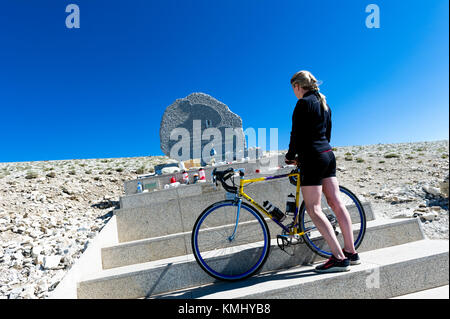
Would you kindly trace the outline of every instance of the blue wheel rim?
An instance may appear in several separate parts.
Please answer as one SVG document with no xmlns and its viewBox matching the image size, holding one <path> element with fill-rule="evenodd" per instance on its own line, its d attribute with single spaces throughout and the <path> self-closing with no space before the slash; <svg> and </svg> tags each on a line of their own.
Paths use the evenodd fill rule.
<svg viewBox="0 0 450 319">
<path fill-rule="evenodd" d="M 196 252 L 196 256 L 198 257 L 199 261 L 207 270 L 209 272 L 220 278 L 232 280 L 243 278 L 254 272 L 261 264 L 267 254 L 268 242 L 267 232 L 263 231 L 264 237 L 264 242 L 263 253 L 260 257 L 256 264 L 246 272 L 236 276 L 225 275 L 217 272 L 210 267 L 203 259 L 199 251 L 198 247 L 197 238 L 199 227 L 203 222 L 205 218 L 209 215 L 215 210 L 221 207 L 226 206 L 235 206 L 235 204 L 230 202 L 231 203 L 225 203 L 215 206 L 211 207 L 202 217 L 194 230 L 195 233 L 194 238 L 194 245 Z M 252 214 L 258 221 L 263 230 L 266 229 L 261 218 L 255 211 L 246 205 L 242 205 L 241 208 L 246 210 Z"/>
<path fill-rule="evenodd" d="M 341 188 L 340 187 L 340 191 L 344 193 L 352 199 L 359 212 L 361 223 L 360 222 L 361 227 L 357 238 L 355 241 L 355 246 L 359 243 L 363 235 L 363 233 L 362 229 L 364 229 L 366 221 L 364 217 L 363 219 L 363 213 L 361 205 L 359 203 L 354 196 L 345 189 Z M 332 253 L 327 251 L 325 251 L 316 246 L 314 243 L 306 233 L 305 236 L 308 241 L 315 249 L 321 253 L 322 253 L 331 257 Z M 305 228 L 305 218 L 303 217 L 302 220 L 302 224 L 304 230 Z M 304 216 L 305 212 L 304 211 L 303 216 Z"/>
</svg>

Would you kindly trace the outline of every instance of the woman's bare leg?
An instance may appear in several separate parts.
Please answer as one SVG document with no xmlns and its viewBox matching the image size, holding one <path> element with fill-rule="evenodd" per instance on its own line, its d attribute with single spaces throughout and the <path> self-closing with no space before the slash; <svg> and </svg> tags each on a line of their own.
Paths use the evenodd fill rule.
<svg viewBox="0 0 450 319">
<path fill-rule="evenodd" d="M 307 212 L 314 224 L 316 226 L 320 233 L 328 244 L 334 256 L 339 259 L 344 259 L 346 258 L 342 251 L 341 247 L 338 241 L 330 222 L 322 211 L 321 204 L 322 186 L 301 186 L 301 189 Z"/>
<path fill-rule="evenodd" d="M 356 253 L 354 246 L 354 238 L 352 228 L 352 224 L 349 212 L 348 211 L 345 206 L 340 199 L 340 193 L 338 181 L 336 177 L 329 177 L 322 180 L 322 185 L 323 191 L 327 200 L 328 204 L 335 214 L 342 232 L 344 240 L 344 248 L 346 252 L 351 253 Z"/>
</svg>

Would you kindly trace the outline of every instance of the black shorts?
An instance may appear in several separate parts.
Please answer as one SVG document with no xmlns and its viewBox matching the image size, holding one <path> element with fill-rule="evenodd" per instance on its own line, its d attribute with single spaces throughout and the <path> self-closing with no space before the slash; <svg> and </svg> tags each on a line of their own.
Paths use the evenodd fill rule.
<svg viewBox="0 0 450 319">
<path fill-rule="evenodd" d="M 315 154 L 309 154 L 305 156 L 301 156 L 299 160 L 301 186 L 309 186 L 322 185 L 322 178 L 332 177 L 336 176 L 336 160 L 333 151 L 326 152 Z"/>
</svg>

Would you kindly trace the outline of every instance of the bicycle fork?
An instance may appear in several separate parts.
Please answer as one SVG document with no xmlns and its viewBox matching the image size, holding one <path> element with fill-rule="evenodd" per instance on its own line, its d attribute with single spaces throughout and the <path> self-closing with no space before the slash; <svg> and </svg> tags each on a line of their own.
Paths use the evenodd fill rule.
<svg viewBox="0 0 450 319">
<path fill-rule="evenodd" d="M 240 211 L 241 207 L 242 200 L 240 197 L 237 201 L 237 203 L 236 220 L 235 227 L 231 236 L 228 237 L 228 241 L 231 242 L 234 240 L 237 230 L 239 222 Z"/>
</svg>

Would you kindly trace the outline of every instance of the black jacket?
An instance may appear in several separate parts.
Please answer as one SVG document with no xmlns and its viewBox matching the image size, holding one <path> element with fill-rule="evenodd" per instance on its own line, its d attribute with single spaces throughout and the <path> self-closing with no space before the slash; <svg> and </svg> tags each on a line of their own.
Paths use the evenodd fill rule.
<svg viewBox="0 0 450 319">
<path fill-rule="evenodd" d="M 328 111 L 325 111 L 320 104 L 319 96 L 317 91 L 309 91 L 300 99 L 299 99 L 295 107 L 292 118 L 292 128 L 290 138 L 289 150 L 286 155 L 286 159 L 293 160 L 297 154 L 301 158 L 306 156 L 316 154 L 331 149 L 330 143 L 331 133 L 331 110 L 328 106 Z"/>
</svg>

